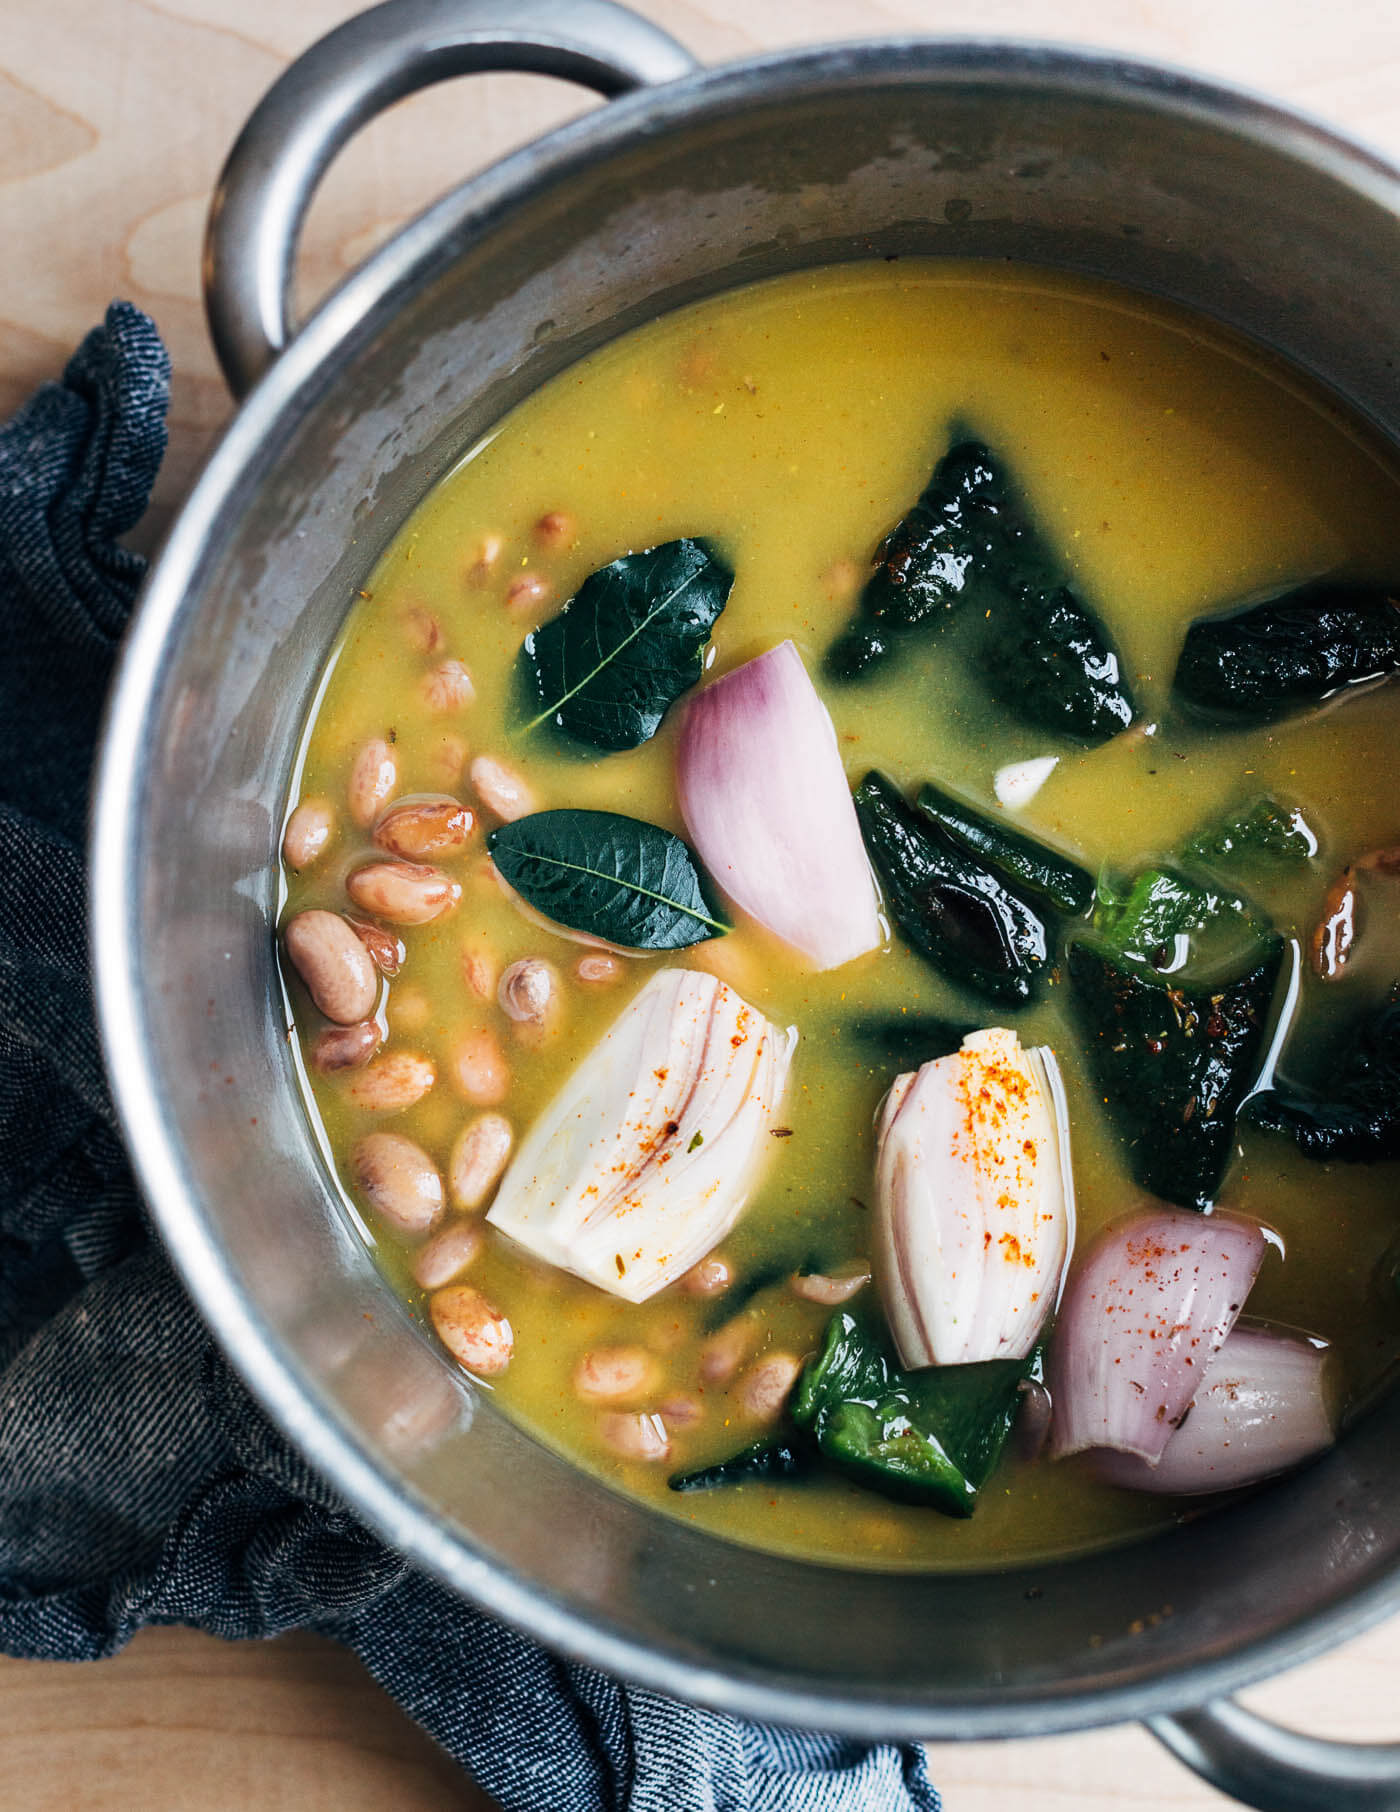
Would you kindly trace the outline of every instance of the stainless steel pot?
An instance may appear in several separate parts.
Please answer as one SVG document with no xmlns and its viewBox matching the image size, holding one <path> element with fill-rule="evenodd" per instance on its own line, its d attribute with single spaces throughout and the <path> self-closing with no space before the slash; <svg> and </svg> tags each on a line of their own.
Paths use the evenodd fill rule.
<svg viewBox="0 0 1400 1812">
<path fill-rule="evenodd" d="M 208 260 L 210 322 L 231 385 L 248 398 L 172 530 L 131 632 L 106 727 L 94 823 L 93 909 L 99 1006 L 114 1090 L 141 1179 L 172 1256 L 227 1354 L 285 1432 L 383 1536 L 470 1598 L 574 1656 L 726 1711 L 883 1737 L 1012 1737 L 1142 1717 L 1187 1762 L 1255 1806 L 1338 1812 L 1400 1805 L 1400 1749 L 1331 1746 L 1279 1732 L 1221 1696 L 1361 1629 L 1400 1601 L 1400 1402 L 1385 1403 L 1324 1463 L 1187 1528 L 1087 1560 L 971 1576 L 895 1577 L 799 1563 L 728 1546 L 616 1495 L 519 1433 L 435 1351 L 377 1274 L 331 1185 L 300 1105 L 273 963 L 276 831 L 300 724 L 348 601 L 405 515 L 487 425 L 560 368 L 631 326 L 699 296 L 802 265 L 896 253 L 1027 260 L 1102 276 L 1174 299 L 1274 347 L 1400 439 L 1400 175 L 1358 147 L 1271 105 L 1164 70 L 1035 45 L 917 39 L 851 44 L 699 71 L 675 41 L 605 0 L 393 0 L 332 33 L 280 79 L 237 142 L 214 201 Z M 285 303 L 298 228 L 311 191 L 338 146 L 374 111 L 425 83 L 488 66 L 559 73 L 622 99 L 490 168 L 401 232 L 292 337 Z"/>
</svg>

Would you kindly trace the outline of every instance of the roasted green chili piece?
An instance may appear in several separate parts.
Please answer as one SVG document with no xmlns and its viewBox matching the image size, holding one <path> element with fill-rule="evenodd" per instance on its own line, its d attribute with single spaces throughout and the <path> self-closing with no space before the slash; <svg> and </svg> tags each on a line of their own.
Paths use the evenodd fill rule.
<svg viewBox="0 0 1400 1812">
<path fill-rule="evenodd" d="M 828 1324 L 821 1352 L 807 1364 L 789 1408 L 794 1423 L 814 1435 L 822 1456 L 858 1482 L 891 1498 L 927 1505 L 955 1517 L 971 1516 L 980 1490 L 994 1470 L 1019 1407 L 1019 1386 L 1032 1361 L 1001 1361 L 900 1371 L 883 1330 L 870 1318 L 841 1311 Z"/>
<path fill-rule="evenodd" d="M 1106 879 L 1101 879 L 1093 923 L 1101 948 L 1114 956 L 1135 958 L 1160 971 L 1222 969 L 1248 963 L 1269 944 L 1271 926 L 1242 898 L 1165 866 L 1140 872 L 1122 894 Z"/>
<path fill-rule="evenodd" d="M 1069 973 L 1076 1012 L 1087 1037 L 1091 1070 L 1108 1114 L 1124 1140 L 1134 1181 L 1154 1195 L 1180 1206 L 1202 1208 L 1214 1201 L 1231 1155 L 1237 1113 L 1257 1079 L 1269 1025 L 1269 1013 L 1284 953 L 1282 940 L 1271 937 L 1265 955 L 1248 970 L 1214 986 L 1174 987 L 1136 964 L 1120 964 L 1089 942 L 1076 942 L 1069 951 Z"/>
<path fill-rule="evenodd" d="M 910 807 L 890 781 L 876 771 L 867 775 L 855 793 L 856 808 L 867 849 L 884 885 L 886 903 L 907 940 L 943 974 L 994 1001 L 1011 1006 L 1026 1001 L 1048 957 L 1047 928 L 1036 912 L 991 870 L 949 840 L 931 821 Z"/>
<path fill-rule="evenodd" d="M 915 1013 L 892 1013 L 882 1016 L 866 1016 L 853 1021 L 852 1031 L 858 1041 L 901 1069 L 913 1068 L 960 1050 L 964 1037 L 978 1028 L 974 1023 L 949 1021 L 937 1016 Z"/>
<path fill-rule="evenodd" d="M 1314 856 L 1319 842 L 1297 806 L 1287 806 L 1266 794 L 1198 830 L 1183 846 L 1182 855 L 1227 868 L 1267 865 L 1301 866 Z"/>
<path fill-rule="evenodd" d="M 1400 671 L 1400 598 L 1384 592 L 1321 582 L 1232 614 L 1202 619 L 1189 627 L 1173 681 L 1175 696 L 1191 710 L 1218 723 L 1246 725 L 1272 721 L 1317 704 L 1341 689 Z"/>
<path fill-rule="evenodd" d="M 826 664 L 830 676 L 849 680 L 875 667 L 896 648 L 901 633 L 922 624 L 945 621 L 966 598 L 974 602 L 978 628 L 970 650 L 973 673 L 1004 706 L 1026 722 L 1089 744 L 1107 740 L 1131 723 L 1135 710 L 1114 647 L 1093 611 L 1065 584 L 1062 570 L 1023 506 L 993 452 L 975 441 L 956 444 L 938 465 L 918 501 L 880 547 L 855 620 L 829 651 Z"/>
<path fill-rule="evenodd" d="M 925 491 L 877 549 L 874 570 L 863 591 L 856 620 L 829 650 L 825 666 L 831 677 L 849 680 L 874 666 L 893 650 L 899 633 L 952 612 L 993 559 L 1000 537 L 1000 483 L 983 448 L 969 442 L 954 447 L 939 463 Z"/>
<path fill-rule="evenodd" d="M 752 1481 L 791 1480 L 807 1476 L 814 1470 L 818 1460 L 817 1449 L 808 1437 L 790 1432 L 784 1435 L 760 1439 L 730 1457 L 708 1466 L 673 1475 L 668 1481 L 670 1490 L 685 1493 Z"/>
<path fill-rule="evenodd" d="M 1372 1162 L 1400 1160 L 1400 984 L 1395 984 L 1386 1000 L 1351 1027 L 1330 1067 L 1331 1085 L 1326 1094 L 1278 1087 L 1258 1095 L 1250 1102 L 1247 1116 L 1265 1128 L 1290 1133 L 1302 1155 L 1316 1161 Z"/>
<path fill-rule="evenodd" d="M 979 858 L 1023 894 L 1061 913 L 1077 917 L 1088 911 L 1095 898 L 1095 878 L 1074 861 L 1033 838 L 978 811 L 928 782 L 918 793 L 917 807 L 960 847 Z"/>
</svg>

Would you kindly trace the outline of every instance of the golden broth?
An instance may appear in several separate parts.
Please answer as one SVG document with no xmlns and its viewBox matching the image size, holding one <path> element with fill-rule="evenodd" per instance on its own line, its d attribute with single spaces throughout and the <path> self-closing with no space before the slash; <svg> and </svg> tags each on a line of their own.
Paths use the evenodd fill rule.
<svg viewBox="0 0 1400 1812">
<path fill-rule="evenodd" d="M 1018 756 L 1058 752 L 1059 766 L 1018 822 L 1097 865 L 1133 869 L 1224 808 L 1265 790 L 1300 805 L 1323 844 L 1318 862 L 1257 894 L 1285 935 L 1307 937 L 1328 881 L 1348 855 L 1400 836 L 1393 782 L 1397 695 L 1385 688 L 1266 732 L 1210 737 L 1168 719 L 1168 686 L 1184 627 L 1197 614 L 1328 570 L 1381 579 L 1400 573 L 1397 479 L 1347 417 L 1284 370 L 1201 324 L 1121 292 L 1032 271 L 909 262 L 838 267 L 743 289 L 664 318 L 563 373 L 506 418 L 428 498 L 399 535 L 351 612 L 309 729 L 293 798 L 323 796 L 341 808 L 339 838 L 319 865 L 287 877 L 287 910 L 344 906 L 343 878 L 367 847 L 343 813 L 349 764 L 368 737 L 392 739 L 403 793 L 469 791 L 463 759 L 487 751 L 525 772 L 540 804 L 611 808 L 679 830 L 671 771 L 674 723 L 637 751 L 584 759 L 510 730 L 509 676 L 521 640 L 594 570 L 624 552 L 688 534 L 711 538 L 738 574 L 712 639 L 712 673 L 793 637 L 815 678 L 879 539 L 919 493 L 959 422 L 1004 454 L 1046 535 L 1117 640 L 1151 736 L 1134 731 L 1087 753 L 1001 718 L 927 638 L 889 672 L 851 688 L 822 685 L 853 779 L 876 765 L 904 785 L 927 777 L 989 804 L 993 771 Z M 493 1024 L 505 1039 L 514 1078 L 505 1108 L 519 1133 L 658 962 L 711 966 L 773 1020 L 802 1030 L 783 1122 L 792 1128 L 724 1251 L 739 1267 L 868 1256 L 873 1111 L 890 1078 L 849 1035 L 852 1013 L 908 1008 L 997 1023 L 998 1010 L 974 1006 L 899 942 L 830 974 L 811 976 L 752 926 L 690 952 L 635 958 L 613 987 L 571 986 L 560 1036 L 533 1049 L 465 985 L 463 951 L 488 945 L 502 961 L 544 954 L 570 976 L 578 948 L 523 915 L 483 868 L 484 830 L 461 865 L 463 904 L 444 920 L 402 932 L 409 958 L 387 992 L 388 1047 L 427 1052 L 440 1080 L 419 1106 L 380 1123 L 420 1141 L 441 1165 L 470 1110 L 452 1089 L 449 1054 L 466 1026 Z M 1109 1542 L 1182 1514 L 1182 1506 L 1098 1487 L 1074 1464 L 1027 1466 L 1008 1455 L 968 1523 L 888 1502 L 836 1480 L 670 1494 L 667 1475 L 721 1457 L 754 1437 L 723 1390 L 704 1393 L 705 1416 L 657 1467 L 612 1457 L 570 1385 L 576 1359 L 599 1342 L 643 1342 L 663 1357 L 669 1390 L 696 1391 L 701 1322 L 716 1309 L 671 1290 L 636 1308 L 535 1263 L 491 1230 L 470 1275 L 514 1325 L 515 1359 L 493 1386 L 512 1417 L 574 1460 L 672 1514 L 738 1540 L 850 1563 L 947 1568 L 1046 1557 Z M 1247 1131 L 1221 1200 L 1278 1228 L 1288 1256 L 1268 1255 L 1248 1312 L 1307 1327 L 1338 1343 L 1353 1393 L 1374 1379 L 1394 1355 L 1400 1317 L 1372 1291 L 1374 1265 L 1396 1231 L 1396 1168 L 1306 1165 L 1285 1141 Z M 1052 1044 L 1066 1070 L 1082 1242 L 1138 1197 L 1093 1095 L 1058 984 L 1014 1022 L 1024 1041 Z M 772 1348 L 811 1352 L 829 1313 L 774 1288 L 756 1299 Z M 312 1076 L 313 1105 L 339 1161 L 372 1119 L 346 1103 L 344 1078 Z M 443 653 L 466 660 L 478 698 L 455 718 L 425 712 L 421 679 Z M 1330 993 L 1348 1005 L 1400 968 L 1379 914 L 1352 974 Z M 411 1302 L 410 1251 L 364 1213 L 382 1263 Z M 533 526 L 548 512 L 566 512 L 575 526 L 561 551 L 543 552 Z M 522 574 L 545 581 L 549 595 L 521 611 L 505 595 Z M 442 626 L 445 645 L 430 656 L 414 643 L 426 612 Z M 489 575 L 473 569 L 489 536 L 501 541 Z M 1315 1015 L 1322 988 L 1307 978 L 1300 1011 Z"/>
</svg>

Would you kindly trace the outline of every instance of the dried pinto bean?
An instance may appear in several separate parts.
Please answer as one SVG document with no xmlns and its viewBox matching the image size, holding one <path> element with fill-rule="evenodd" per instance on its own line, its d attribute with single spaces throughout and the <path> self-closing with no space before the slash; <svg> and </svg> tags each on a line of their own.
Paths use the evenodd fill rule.
<svg viewBox="0 0 1400 1812">
<path fill-rule="evenodd" d="M 583 1401 L 596 1403 L 637 1401 L 654 1389 L 658 1379 L 658 1369 L 655 1359 L 644 1348 L 633 1346 L 614 1346 L 595 1349 L 584 1354 L 574 1369 L 573 1382 L 576 1395 Z"/>
<path fill-rule="evenodd" d="M 580 957 L 575 967 L 575 974 L 580 981 L 589 985 L 610 985 L 621 977 L 622 963 L 620 959 L 605 952 L 597 952 Z"/>
<path fill-rule="evenodd" d="M 460 898 L 461 886 L 435 867 L 395 860 L 369 864 L 352 872 L 346 879 L 346 889 L 354 903 L 393 924 L 416 925 L 431 922 L 450 910 Z"/>
<path fill-rule="evenodd" d="M 740 1380 L 736 1392 L 737 1403 L 741 1413 L 758 1420 L 772 1420 L 779 1414 L 801 1370 L 801 1361 L 789 1353 L 777 1352 L 768 1355 L 747 1370 Z"/>
<path fill-rule="evenodd" d="M 310 1064 L 319 1074 L 331 1074 L 350 1069 L 363 1068 L 378 1048 L 383 1036 L 378 1023 L 369 1019 L 347 1026 L 334 1025 L 323 1028 L 313 1041 L 310 1051 Z"/>
<path fill-rule="evenodd" d="M 547 580 L 537 574 L 527 572 L 520 574 L 511 581 L 506 591 L 506 601 L 508 609 L 523 614 L 541 609 L 550 596 L 552 588 Z"/>
<path fill-rule="evenodd" d="M 419 1053 L 396 1051 L 380 1055 L 352 1078 L 347 1089 L 348 1099 L 356 1106 L 369 1111 L 388 1113 L 403 1111 L 414 1105 L 431 1091 L 436 1081 L 436 1071 L 430 1059 Z"/>
<path fill-rule="evenodd" d="M 318 1010 L 339 1025 L 351 1025 L 370 1016 L 379 990 L 374 965 L 352 926 L 341 915 L 315 908 L 293 916 L 283 929 L 284 944 L 289 960 L 303 980 Z"/>
<path fill-rule="evenodd" d="M 599 1419 L 599 1431 L 603 1442 L 622 1458 L 642 1462 L 659 1462 L 669 1457 L 671 1446 L 665 1425 L 659 1415 L 618 1412 L 608 1412 Z"/>
<path fill-rule="evenodd" d="M 797 1273 L 789 1280 L 792 1293 L 801 1299 L 823 1306 L 835 1306 L 845 1302 L 859 1292 L 870 1281 L 871 1273 L 867 1266 L 859 1269 L 836 1275 L 817 1273 Z"/>
<path fill-rule="evenodd" d="M 453 1146 L 449 1164 L 449 1184 L 454 1205 L 465 1210 L 478 1210 L 493 1192 L 504 1170 L 512 1148 L 513 1134 L 509 1120 L 499 1113 L 489 1112 L 477 1117 L 462 1130 Z"/>
<path fill-rule="evenodd" d="M 537 520 L 533 530 L 534 538 L 541 547 L 554 552 L 565 547 L 574 539 L 576 531 L 576 520 L 567 512 L 555 510 L 546 513 Z"/>
<path fill-rule="evenodd" d="M 727 1289 L 733 1280 L 733 1273 L 728 1261 L 718 1254 L 712 1253 L 700 1261 L 684 1274 L 679 1281 L 679 1288 L 687 1294 L 702 1296 L 713 1296 Z"/>
<path fill-rule="evenodd" d="M 707 1384 L 726 1384 L 759 1344 L 763 1331 L 758 1321 L 751 1316 L 740 1314 L 727 1322 L 701 1345 L 699 1360 L 700 1377 Z"/>
<path fill-rule="evenodd" d="M 524 959 L 511 964 L 502 975 L 497 992 L 500 1006 L 506 1016 L 517 1023 L 542 1024 L 559 1010 L 560 998 L 560 983 L 558 974 L 551 964 L 541 959 Z"/>
<path fill-rule="evenodd" d="M 497 534 L 486 534 L 478 545 L 476 557 L 468 569 L 467 575 L 468 583 L 478 587 L 489 583 L 500 559 L 504 546 L 503 538 Z"/>
<path fill-rule="evenodd" d="M 442 1178 L 428 1154 L 415 1141 L 394 1132 L 372 1132 L 357 1140 L 352 1152 L 352 1167 L 356 1182 L 376 1213 L 404 1235 L 420 1236 L 430 1231 L 443 1212 L 445 1197 Z"/>
<path fill-rule="evenodd" d="M 400 620 L 405 640 L 410 647 L 425 654 L 437 653 L 444 645 L 445 638 L 440 621 L 431 611 L 419 604 L 408 608 L 401 613 Z"/>
<path fill-rule="evenodd" d="M 469 1220 L 458 1220 L 440 1230 L 418 1254 L 413 1267 L 413 1277 L 420 1287 L 430 1291 L 436 1290 L 451 1282 L 473 1263 L 481 1248 L 483 1238 L 480 1223 Z"/>
<path fill-rule="evenodd" d="M 335 816 L 332 806 L 324 799 L 314 798 L 302 801 L 291 814 L 285 829 L 282 848 L 286 864 L 295 871 L 300 871 L 312 865 L 327 849 L 335 833 Z"/>
<path fill-rule="evenodd" d="M 397 759 L 389 743 L 380 737 L 363 744 L 352 765 L 347 788 L 349 808 L 354 822 L 362 828 L 369 829 L 395 791 L 398 781 Z"/>
<path fill-rule="evenodd" d="M 429 1309 L 435 1330 L 448 1350 L 465 1369 L 482 1376 L 497 1376 L 509 1366 L 513 1351 L 513 1332 L 509 1321 L 481 1292 L 469 1285 L 452 1285 L 435 1291 L 430 1300 Z"/>
<path fill-rule="evenodd" d="M 464 709 L 474 702 L 476 693 L 469 671 L 459 659 L 449 659 L 439 663 L 424 676 L 420 688 L 422 697 L 429 710 L 440 715 L 451 714 Z"/>
<path fill-rule="evenodd" d="M 461 959 L 463 979 L 472 993 L 482 1000 L 492 1000 L 495 996 L 499 973 L 499 962 L 493 950 L 483 942 L 475 941 L 463 947 Z"/>
<path fill-rule="evenodd" d="M 479 755 L 472 760 L 469 771 L 471 783 L 482 803 L 498 817 L 506 821 L 512 821 L 533 812 L 536 808 L 534 797 L 524 778 L 506 764 L 489 755 Z"/>
<path fill-rule="evenodd" d="M 486 1026 L 469 1031 L 460 1041 L 453 1058 L 453 1072 L 459 1090 L 467 1100 L 481 1106 L 497 1106 L 505 1099 L 509 1091 L 511 1076 L 500 1042 L 494 1031 Z"/>
<path fill-rule="evenodd" d="M 381 849 L 416 864 L 458 852 L 468 844 L 476 820 L 471 809 L 450 796 L 401 802 L 395 805 L 380 819 L 373 832 L 373 840 Z"/>
<path fill-rule="evenodd" d="M 392 977 L 398 974 L 406 957 L 406 949 L 401 940 L 383 926 L 361 920 L 349 919 L 350 924 L 369 954 L 376 968 L 384 975 Z"/>
</svg>

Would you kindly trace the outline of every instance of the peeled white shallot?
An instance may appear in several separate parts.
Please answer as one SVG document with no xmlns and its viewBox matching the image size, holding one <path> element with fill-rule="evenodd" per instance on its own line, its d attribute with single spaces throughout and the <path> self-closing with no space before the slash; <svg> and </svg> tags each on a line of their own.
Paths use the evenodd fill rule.
<svg viewBox="0 0 1400 1812">
<path fill-rule="evenodd" d="M 1106 1230 L 1070 1279 L 1047 1361 L 1047 1379 L 1054 1405 L 1051 1451 L 1056 1458 L 1091 1448 L 1112 1448 L 1158 1464 L 1234 1325 L 1260 1267 L 1266 1244 L 1262 1226 L 1233 1215 L 1155 1207 L 1133 1214 Z"/>
<path fill-rule="evenodd" d="M 568 1079 L 525 1137 L 502 1181 L 487 1220 L 537 1256 L 631 1302 L 641 1302 L 690 1269 L 722 1238 L 742 1212 L 770 1144 L 768 1135 L 784 1089 L 796 1035 L 771 1024 L 731 988 L 705 972 L 664 968 L 654 974 Z"/>
<path fill-rule="evenodd" d="M 1024 1357 L 1030 1352 L 1055 1299 L 1073 1236 L 1074 1202 L 1067 1119 L 1059 1069 L 1049 1048 L 1024 1049 L 1013 1031 L 996 1027 L 968 1035 L 959 1051 L 897 1078 L 886 1099 L 878 1126 L 876 1246 L 877 1272 L 887 1319 L 902 1362 L 908 1368 Z"/>
<path fill-rule="evenodd" d="M 676 761 L 678 799 L 689 835 L 711 876 L 735 903 L 821 970 L 837 967 L 881 945 L 883 938 L 876 892 L 832 724 L 792 641 L 786 642 L 705 686 L 685 707 Z"/>
<path fill-rule="evenodd" d="M 1155 1493 L 1198 1495 L 1245 1486 L 1285 1471 L 1328 1449 L 1335 1442 L 1337 1403 L 1330 1346 L 1314 1337 L 1258 1325 L 1238 1324 L 1222 1344 L 1178 1429 L 1170 1437 L 1156 1466 L 1131 1453 L 1106 1451 L 1093 1456 L 1094 1471 L 1108 1483 Z"/>
</svg>

